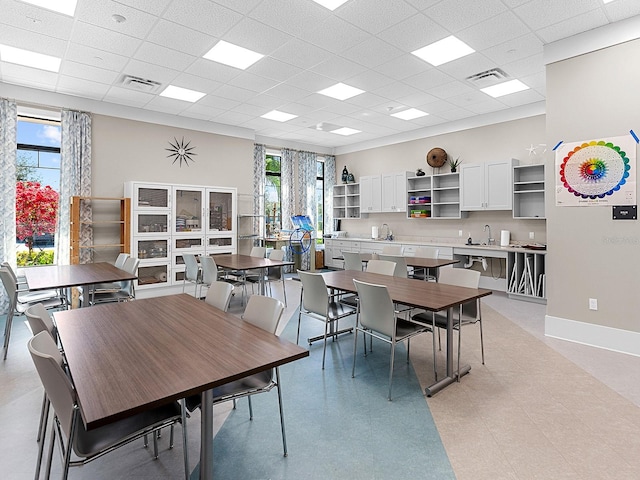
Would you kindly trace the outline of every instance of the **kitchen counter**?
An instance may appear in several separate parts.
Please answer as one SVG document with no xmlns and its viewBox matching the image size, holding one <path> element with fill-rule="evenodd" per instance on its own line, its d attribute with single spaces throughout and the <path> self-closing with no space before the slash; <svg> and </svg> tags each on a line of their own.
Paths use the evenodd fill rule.
<svg viewBox="0 0 640 480">
<path fill-rule="evenodd" d="M 546 250 L 539 248 L 527 248 L 531 245 L 538 247 L 542 247 L 542 245 L 536 244 L 511 244 L 505 247 L 498 245 L 475 244 L 469 245 L 465 242 L 456 243 L 452 243 L 433 241 L 421 241 L 389 240 L 353 237 L 343 237 L 331 240 L 341 240 L 355 242 L 362 242 L 380 244 L 381 248 L 385 245 L 399 245 L 422 246 L 431 246 L 441 248 L 465 249 L 476 250 L 478 254 L 483 251 L 510 252 L 526 252 L 540 254 L 546 254 Z"/>
</svg>

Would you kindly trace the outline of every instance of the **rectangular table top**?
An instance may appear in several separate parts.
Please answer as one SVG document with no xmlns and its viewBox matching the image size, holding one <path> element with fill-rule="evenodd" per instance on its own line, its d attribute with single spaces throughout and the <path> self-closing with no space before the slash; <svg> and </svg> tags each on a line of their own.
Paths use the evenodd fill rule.
<svg viewBox="0 0 640 480">
<path fill-rule="evenodd" d="M 107 262 L 98 262 L 98 263 L 67 265 L 49 265 L 34 267 L 29 267 L 22 269 L 26 278 L 29 290 L 37 290 L 63 288 L 86 285 L 131 280 L 137 278 L 135 274 L 129 273 Z"/>
<path fill-rule="evenodd" d="M 178 294 L 53 313 L 77 393 L 83 420 L 88 430 L 160 405 L 308 356 L 308 351 L 186 294 Z"/>
<path fill-rule="evenodd" d="M 357 292 L 353 281 L 354 279 L 369 283 L 386 286 L 393 301 L 401 304 L 432 311 L 440 311 L 479 298 L 490 295 L 493 291 L 485 289 L 475 289 L 419 280 L 386 275 L 348 270 L 339 270 L 322 274 L 327 287 L 349 292 Z"/>
<path fill-rule="evenodd" d="M 446 266 L 455 264 L 459 262 L 459 260 L 451 259 L 439 259 L 421 257 L 411 256 L 403 256 L 406 262 L 407 266 L 411 267 L 428 268 L 438 268 Z M 360 254 L 362 262 L 367 262 L 374 258 L 373 254 L 367 253 L 362 253 Z"/>
<path fill-rule="evenodd" d="M 243 270 L 294 265 L 294 261 L 278 260 L 273 260 L 262 257 L 254 257 L 249 255 L 235 254 L 215 254 L 213 257 L 217 265 L 227 269 L 238 270 Z"/>
</svg>

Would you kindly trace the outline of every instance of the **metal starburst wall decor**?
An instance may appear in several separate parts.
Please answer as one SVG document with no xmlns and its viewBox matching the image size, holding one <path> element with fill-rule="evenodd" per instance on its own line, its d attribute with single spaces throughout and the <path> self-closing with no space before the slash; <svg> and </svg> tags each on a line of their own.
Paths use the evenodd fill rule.
<svg viewBox="0 0 640 480">
<path fill-rule="evenodd" d="M 171 153 L 166 158 L 173 158 L 172 165 L 179 161 L 179 165 L 181 168 L 183 161 L 186 166 L 190 166 L 188 162 L 196 162 L 192 157 L 198 154 L 193 152 L 195 147 L 190 146 L 190 141 L 185 143 L 184 136 L 180 142 L 174 136 L 174 142 L 169 141 L 170 147 L 165 149 Z"/>
</svg>

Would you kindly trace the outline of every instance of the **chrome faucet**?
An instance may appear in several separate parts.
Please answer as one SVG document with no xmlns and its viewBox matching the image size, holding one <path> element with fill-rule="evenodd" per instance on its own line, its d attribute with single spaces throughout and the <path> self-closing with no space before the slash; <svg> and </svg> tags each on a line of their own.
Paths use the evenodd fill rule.
<svg viewBox="0 0 640 480">
<path fill-rule="evenodd" d="M 487 232 L 488 230 L 487 245 L 492 245 L 494 242 L 494 240 L 491 235 L 491 229 L 489 225 L 487 224 L 485 225 L 484 226 L 484 231 Z"/>
<path fill-rule="evenodd" d="M 392 238 L 392 233 L 390 227 L 385 222 L 381 227 L 380 238 L 382 238 L 386 240 L 391 240 Z"/>
</svg>

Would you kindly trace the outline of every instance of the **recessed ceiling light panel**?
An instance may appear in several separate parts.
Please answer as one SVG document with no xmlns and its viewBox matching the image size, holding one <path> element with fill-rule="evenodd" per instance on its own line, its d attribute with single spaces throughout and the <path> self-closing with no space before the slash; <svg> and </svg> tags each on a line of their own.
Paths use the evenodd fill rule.
<svg viewBox="0 0 640 480">
<path fill-rule="evenodd" d="M 443 39 L 414 51 L 411 53 L 434 66 L 438 66 L 470 54 L 476 51 L 454 36 L 450 36 Z"/>
<path fill-rule="evenodd" d="M 512 81 L 505 82 L 495 85 L 481 89 L 481 91 L 495 98 L 503 96 L 525 90 L 530 88 L 519 80 L 510 80 Z"/>
<path fill-rule="evenodd" d="M 263 118 L 277 121 L 281 122 L 285 122 L 292 119 L 297 117 L 297 115 L 290 114 L 285 112 L 282 112 L 277 110 L 273 110 L 261 116 Z"/>
<path fill-rule="evenodd" d="M 77 3 L 77 0 L 21 0 L 25 3 L 31 4 L 36 6 L 60 13 L 73 17 L 74 16 Z"/>
<path fill-rule="evenodd" d="M 312 0 L 324 7 L 332 11 L 348 1 L 349 0 Z"/>
<path fill-rule="evenodd" d="M 5 45 L 0 45 L 0 61 L 17 64 L 25 66 L 58 73 L 60 68 L 61 60 L 60 58 L 34 52 Z"/>
<path fill-rule="evenodd" d="M 159 95 L 164 97 L 187 101 L 192 103 L 197 101 L 207 94 L 200 92 L 175 86 L 169 85 Z"/>
<path fill-rule="evenodd" d="M 354 129 L 346 127 L 345 127 L 340 128 L 335 130 L 332 130 L 331 133 L 339 134 L 340 135 L 347 136 L 352 135 L 357 133 L 361 133 L 361 131 L 359 130 Z"/>
<path fill-rule="evenodd" d="M 345 100 L 352 97 L 361 94 L 365 91 L 342 83 L 337 83 L 337 84 L 322 90 L 317 93 L 324 95 L 340 100 Z"/>
<path fill-rule="evenodd" d="M 224 41 L 219 41 L 211 50 L 204 55 L 204 58 L 237 68 L 244 70 L 259 60 L 264 57 L 264 55 Z"/>
<path fill-rule="evenodd" d="M 406 110 L 399 112 L 391 114 L 391 116 L 405 120 L 410 120 L 428 115 L 428 113 L 414 108 L 411 108 Z"/>
</svg>

